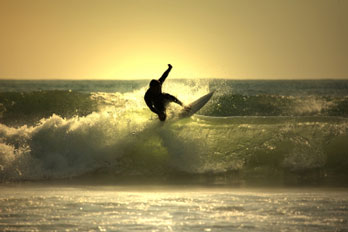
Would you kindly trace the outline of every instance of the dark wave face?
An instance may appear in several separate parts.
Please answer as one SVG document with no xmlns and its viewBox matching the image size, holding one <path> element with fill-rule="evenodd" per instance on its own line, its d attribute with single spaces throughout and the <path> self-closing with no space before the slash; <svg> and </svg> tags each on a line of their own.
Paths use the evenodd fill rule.
<svg viewBox="0 0 348 232">
<path fill-rule="evenodd" d="M 34 124 L 43 118 L 47 118 L 54 114 L 56 114 L 66 118 L 70 118 L 74 116 L 85 116 L 97 110 L 97 102 L 91 99 L 91 94 L 77 92 L 57 90 L 50 91 L 44 90 L 46 91 L 22 92 L 8 92 L 0 93 L 0 122 L 7 125 L 15 125 Z"/>
<path fill-rule="evenodd" d="M 348 116 L 348 97 L 309 96 L 295 96 L 263 95 L 250 96 L 230 94 L 224 94 L 213 98 L 213 100 L 199 113 L 209 116 L 340 116 L 344 117 Z"/>
<path fill-rule="evenodd" d="M 167 183 L 182 181 L 192 183 L 219 184 L 240 184 L 311 185 L 315 184 L 332 185 L 344 185 L 348 176 L 348 145 L 348 106 L 347 81 L 250 81 L 202 80 L 198 81 L 182 80 L 175 80 L 167 82 L 163 90 L 176 96 L 185 103 L 189 103 L 213 89 L 218 90 L 208 104 L 195 117 L 177 121 L 174 114 L 181 109 L 175 104 L 169 106 L 167 123 L 161 124 L 153 113 L 149 111 L 142 99 L 148 83 L 142 81 L 128 82 L 111 82 L 107 85 L 103 82 L 94 81 L 97 91 L 93 91 L 93 82 L 89 80 L 87 89 L 86 82 L 71 81 L 51 82 L 6 82 L 10 91 L 0 91 L 0 181 L 5 182 L 31 180 L 83 179 L 88 181 L 109 180 L 113 183 L 126 182 L 145 179 Z M 30 84 L 30 91 L 22 91 Z"/>
</svg>

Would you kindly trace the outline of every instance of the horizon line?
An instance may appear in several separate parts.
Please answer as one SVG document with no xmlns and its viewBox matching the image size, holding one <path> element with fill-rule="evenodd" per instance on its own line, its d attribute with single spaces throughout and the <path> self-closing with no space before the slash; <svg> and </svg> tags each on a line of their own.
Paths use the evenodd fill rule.
<svg viewBox="0 0 348 232">
<path fill-rule="evenodd" d="M 113 79 L 105 78 L 87 78 L 83 79 L 69 78 L 55 78 L 51 79 L 43 78 L 28 78 L 30 79 L 24 78 L 1 78 L 0 76 L 0 81 L 54 81 L 144 81 L 153 79 L 155 78 L 148 78 L 126 79 L 121 79 L 111 78 Z M 251 80 L 255 81 L 260 80 L 273 80 L 277 81 L 286 80 L 348 80 L 348 77 L 340 78 L 334 77 L 332 78 L 328 77 L 322 78 L 318 77 L 308 78 L 258 78 L 224 78 L 212 77 L 192 78 L 188 78 L 185 77 L 181 78 L 170 78 L 170 80 L 224 80 Z"/>
</svg>

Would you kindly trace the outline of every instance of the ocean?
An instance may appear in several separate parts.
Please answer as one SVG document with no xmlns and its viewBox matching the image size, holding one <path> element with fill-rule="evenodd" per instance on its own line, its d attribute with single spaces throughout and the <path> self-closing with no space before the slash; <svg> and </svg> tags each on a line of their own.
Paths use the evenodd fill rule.
<svg viewBox="0 0 348 232">
<path fill-rule="evenodd" d="M 162 89 L 187 104 L 213 90 L 217 90 L 207 105 L 191 118 L 177 120 L 176 115 L 181 107 L 172 103 L 168 109 L 168 119 L 164 124 L 148 109 L 143 99 L 148 84 L 147 80 L 122 81 L 90 80 L 77 81 L 67 80 L 36 81 L 12 80 L 0 80 L 0 230 L 5 231 L 222 231 L 348 231 L 348 188 L 348 80 L 225 80 L 221 79 L 179 80 L 168 79 Z"/>
</svg>

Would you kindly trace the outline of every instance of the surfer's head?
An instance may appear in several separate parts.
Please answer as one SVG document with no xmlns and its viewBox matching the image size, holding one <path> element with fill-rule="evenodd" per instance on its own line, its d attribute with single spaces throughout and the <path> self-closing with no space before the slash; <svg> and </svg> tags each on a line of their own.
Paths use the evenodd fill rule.
<svg viewBox="0 0 348 232">
<path fill-rule="evenodd" d="M 156 87 L 161 85 L 160 81 L 153 79 L 152 81 L 151 79 L 150 86 L 151 87 Z"/>
<path fill-rule="evenodd" d="M 152 81 L 151 79 L 150 85 L 150 89 L 153 91 L 157 92 L 161 92 L 161 82 L 158 80 L 153 79 Z"/>
</svg>

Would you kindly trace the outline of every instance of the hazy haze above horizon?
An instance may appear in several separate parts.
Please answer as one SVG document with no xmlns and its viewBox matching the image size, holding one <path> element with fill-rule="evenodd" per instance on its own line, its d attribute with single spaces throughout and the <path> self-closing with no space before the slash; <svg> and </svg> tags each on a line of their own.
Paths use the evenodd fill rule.
<svg viewBox="0 0 348 232">
<path fill-rule="evenodd" d="M 0 79 L 146 79 L 159 77 L 170 62 L 174 67 L 169 78 L 220 78 L 243 79 L 318 79 L 323 78 L 348 79 L 348 1 L 344 0 L 262 0 L 137 0 L 63 0 L 57 1 L 35 0 L 0 0 Z"/>
</svg>

